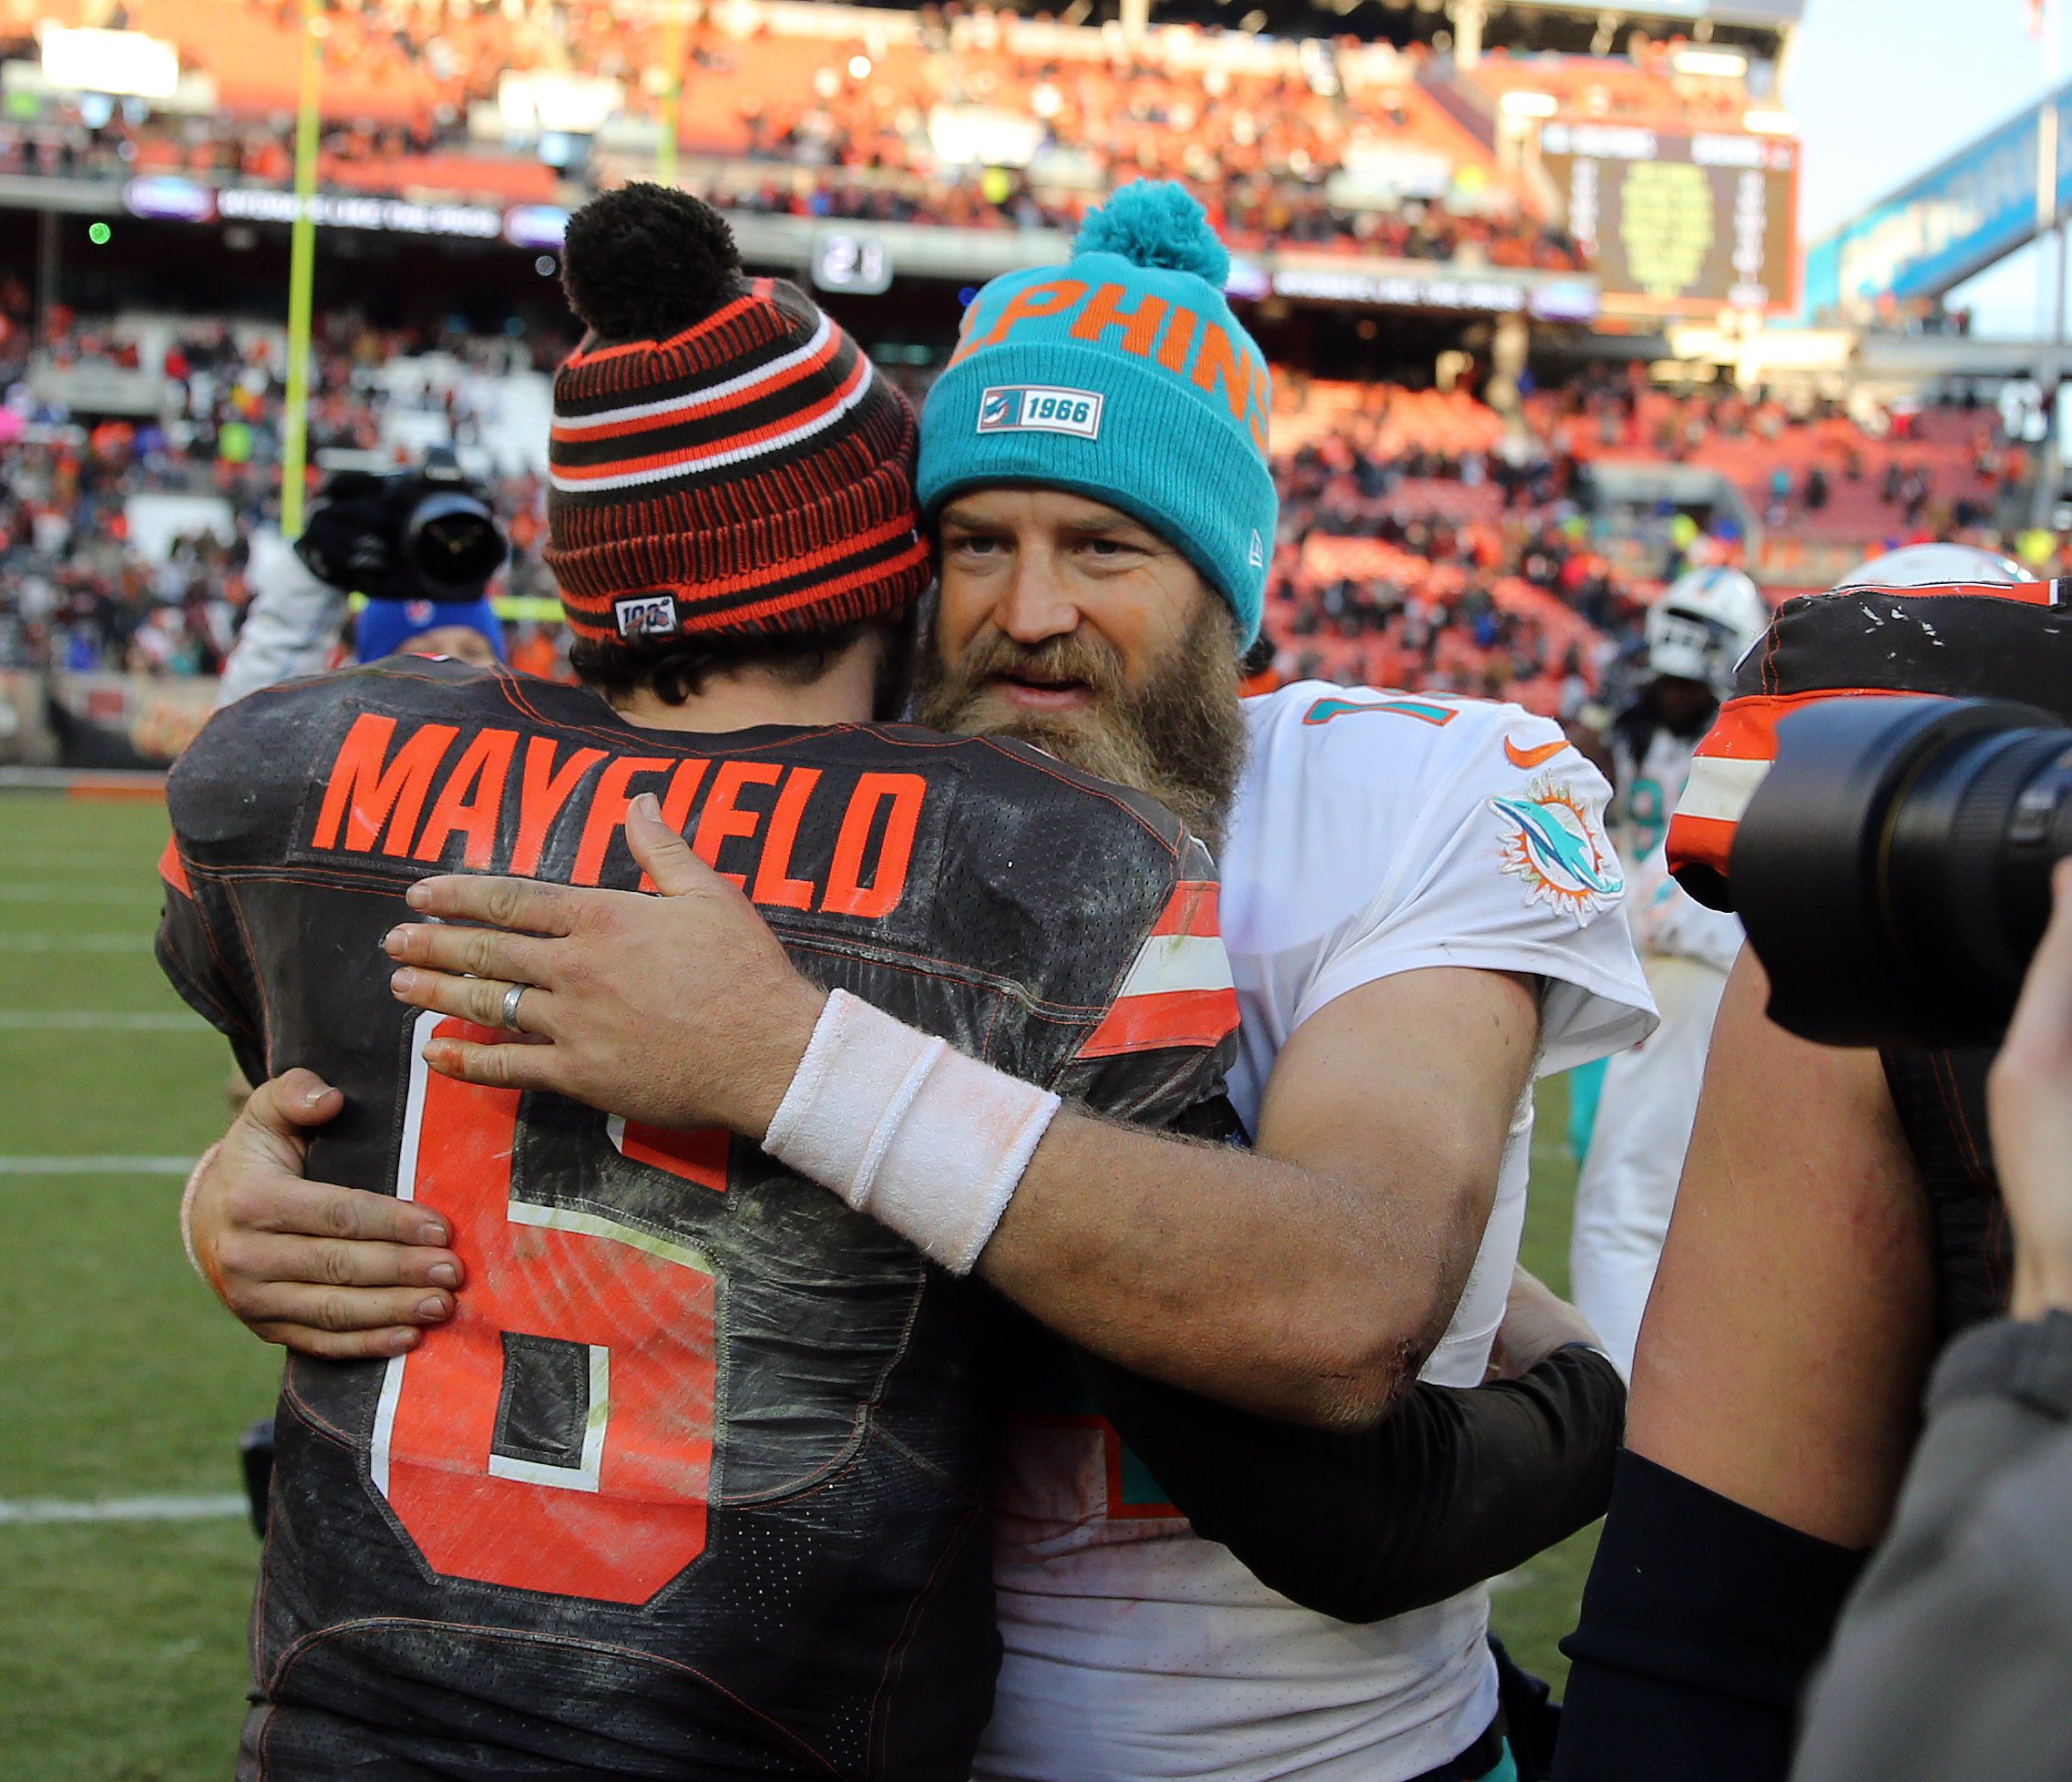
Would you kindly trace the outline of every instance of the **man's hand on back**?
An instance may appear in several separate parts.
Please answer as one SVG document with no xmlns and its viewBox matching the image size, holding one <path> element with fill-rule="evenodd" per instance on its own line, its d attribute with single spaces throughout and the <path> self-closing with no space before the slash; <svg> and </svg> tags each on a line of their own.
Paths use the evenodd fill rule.
<svg viewBox="0 0 2072 1782">
<path fill-rule="evenodd" d="M 308 1132 L 337 1116 L 344 1099 L 309 1070 L 295 1069 L 254 1091 L 194 1185 L 189 1209 L 190 1239 L 198 1265 L 224 1305 L 260 1336 L 303 1353 L 337 1359 L 386 1357 L 415 1347 L 425 1326 L 446 1320 L 464 1272 L 442 1222 L 425 1209 L 396 1198 L 303 1179 Z"/>
<path fill-rule="evenodd" d="M 641 1123 L 680 1129 L 724 1127 L 760 1140 L 785 1095 L 826 997 L 797 972 L 748 898 L 696 856 L 646 794 L 634 802 L 625 827 L 630 846 L 661 896 L 487 876 L 443 876 L 411 887 L 411 908 L 440 921 L 399 926 L 384 944 L 399 967 L 392 986 L 400 1001 L 497 1029 L 511 987 L 527 987 L 517 1014 L 521 1031 L 499 1040 L 434 1040 L 425 1051 L 433 1070 L 485 1086 L 553 1091 Z"/>
<path fill-rule="evenodd" d="M 1350 990 L 1303 1022 L 1277 1061 L 1261 1109 L 1257 1154 L 1195 1144 L 1066 1111 L 1051 1123 L 978 1262 L 988 1282 L 1065 1337 L 1126 1367 L 1272 1416 L 1349 1427 L 1379 1418 L 1443 1333 L 1472 1269 L 1488 1218 L 1514 1110 L 1530 1076 L 1538 1034 L 1538 986 L 1517 973 L 1434 967 L 1393 975 Z M 826 996 L 796 971 L 751 903 L 692 852 L 643 797 L 628 815 L 627 841 L 661 896 L 479 876 L 436 876 L 410 888 L 411 908 L 442 921 L 400 925 L 386 939 L 398 999 L 490 1029 L 519 984 L 518 1034 L 433 1040 L 425 1057 L 439 1073 L 491 1087 L 552 1090 L 644 1125 L 727 1128 L 761 1143 L 813 1034 Z M 1415 1038 L 1442 1023 L 1458 1037 L 1436 1051 Z"/>
</svg>

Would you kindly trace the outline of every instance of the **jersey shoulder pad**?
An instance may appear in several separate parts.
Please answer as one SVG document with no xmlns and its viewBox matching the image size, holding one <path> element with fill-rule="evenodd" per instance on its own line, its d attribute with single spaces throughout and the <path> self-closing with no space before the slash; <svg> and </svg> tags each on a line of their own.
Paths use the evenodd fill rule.
<svg viewBox="0 0 2072 1782">
<path fill-rule="evenodd" d="M 1421 802 L 1450 780 L 1531 773 L 1558 763 L 1583 763 L 1559 725 L 1514 704 L 1451 695 L 1415 693 L 1302 681 L 1246 702 L 1253 751 L 1252 772 L 1264 785 L 1292 773 L 1322 777 L 1336 789 L 1344 785 L 1391 802 L 1407 796 Z"/>
<path fill-rule="evenodd" d="M 1185 888 L 1193 887 L 1212 921 L 1214 866 L 1199 843 L 1156 801 L 1069 766 L 1039 749 L 1002 738 L 959 738 L 951 753 L 959 785 L 943 837 L 936 915 L 943 937 L 955 937 L 1051 995 L 1068 981 L 1082 988 L 1117 980 Z"/>
<path fill-rule="evenodd" d="M 240 839 L 277 832 L 297 807 L 351 713 L 367 709 L 462 723 L 494 714 L 511 715 L 501 688 L 506 676 L 443 659 L 390 658 L 386 661 L 291 680 L 248 694 L 215 712 L 171 768 L 167 789 L 169 813 L 175 834 L 206 855 L 213 849 L 235 854 Z"/>
<path fill-rule="evenodd" d="M 1133 851 L 1146 846 L 1170 855 L 1180 853 L 1189 841 L 1184 824 L 1149 794 L 1088 773 L 1032 745 L 1012 738 L 982 736 L 959 739 L 959 750 L 983 785 L 1048 820 L 1068 814 L 1080 828 L 1071 839 L 1075 849 L 1094 852 L 1119 845 Z"/>
</svg>

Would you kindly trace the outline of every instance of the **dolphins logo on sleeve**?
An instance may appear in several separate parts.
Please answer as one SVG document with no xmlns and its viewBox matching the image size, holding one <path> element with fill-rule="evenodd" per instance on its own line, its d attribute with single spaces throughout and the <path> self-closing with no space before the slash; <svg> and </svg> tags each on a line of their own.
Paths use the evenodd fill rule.
<svg viewBox="0 0 2072 1782">
<path fill-rule="evenodd" d="M 1579 926 L 1591 916 L 1614 908 L 1624 894 L 1626 882 L 1597 814 L 1583 796 L 1567 784 L 1544 779 L 1533 783 L 1523 797 L 1493 796 L 1489 803 L 1502 824 L 1502 871 L 1524 882 L 1528 902 L 1573 915 Z"/>
</svg>

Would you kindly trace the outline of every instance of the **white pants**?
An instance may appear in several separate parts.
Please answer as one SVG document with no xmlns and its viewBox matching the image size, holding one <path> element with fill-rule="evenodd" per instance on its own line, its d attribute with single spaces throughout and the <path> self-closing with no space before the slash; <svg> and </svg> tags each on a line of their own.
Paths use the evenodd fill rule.
<svg viewBox="0 0 2072 1782">
<path fill-rule="evenodd" d="M 1571 1250 L 1572 1296 L 1623 1372 L 1630 1376 L 1637 1335 L 1673 1210 L 1678 1182 L 1691 1135 L 1712 1027 L 1725 986 L 1726 973 L 1689 958 L 1653 956 L 1644 965 L 1662 1020 L 1646 1040 L 1610 1060 L 1592 1137 L 1578 1183 Z"/>
</svg>

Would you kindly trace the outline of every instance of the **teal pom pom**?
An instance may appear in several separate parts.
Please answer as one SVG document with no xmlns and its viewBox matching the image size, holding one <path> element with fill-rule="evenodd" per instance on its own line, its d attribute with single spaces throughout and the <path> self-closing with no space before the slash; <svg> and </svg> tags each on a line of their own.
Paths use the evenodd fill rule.
<svg viewBox="0 0 2072 1782">
<path fill-rule="evenodd" d="M 1200 204 L 1177 182 L 1138 180 L 1114 192 L 1105 206 L 1088 213 L 1074 242 L 1074 253 L 1112 252 L 1140 267 L 1166 269 L 1193 273 L 1220 292 L 1227 282 L 1230 267 L 1228 253 L 1215 233 Z"/>
</svg>

